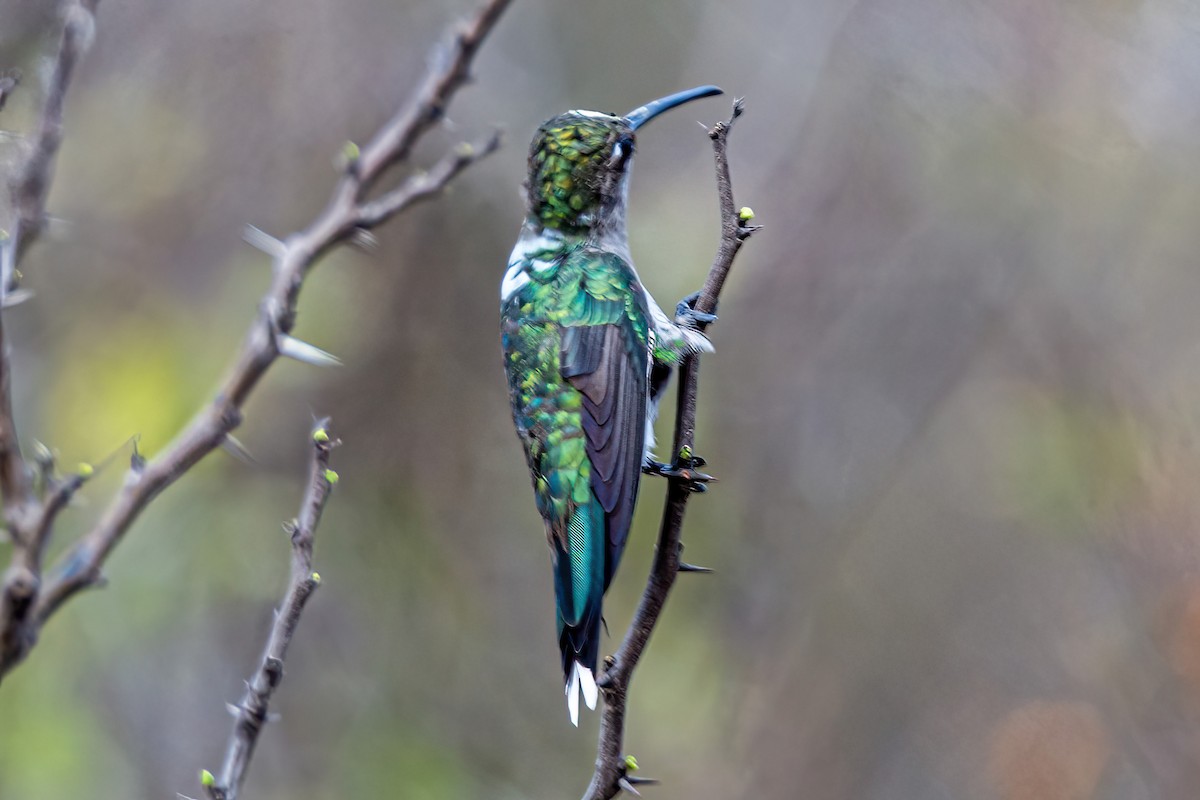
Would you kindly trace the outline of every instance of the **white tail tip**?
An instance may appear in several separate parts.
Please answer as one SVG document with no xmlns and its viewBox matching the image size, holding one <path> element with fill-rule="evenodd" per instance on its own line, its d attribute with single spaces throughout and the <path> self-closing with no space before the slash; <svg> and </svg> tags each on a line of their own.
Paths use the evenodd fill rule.
<svg viewBox="0 0 1200 800">
<path fill-rule="evenodd" d="M 579 674 L 578 665 L 577 663 L 572 671 L 565 688 L 568 710 L 572 724 L 577 727 L 578 725 L 579 704 L 578 700 Z"/>
<path fill-rule="evenodd" d="M 594 676 L 591 670 L 576 662 L 575 667 L 580 679 L 580 684 L 584 700 L 587 706 L 591 710 L 595 710 L 597 703 L 598 695 L 598 691 Z"/>
<path fill-rule="evenodd" d="M 565 688 L 568 710 L 572 724 L 578 727 L 579 705 L 580 691 L 588 708 L 592 710 L 596 708 L 598 696 L 598 690 L 592 671 L 576 660 Z"/>
</svg>

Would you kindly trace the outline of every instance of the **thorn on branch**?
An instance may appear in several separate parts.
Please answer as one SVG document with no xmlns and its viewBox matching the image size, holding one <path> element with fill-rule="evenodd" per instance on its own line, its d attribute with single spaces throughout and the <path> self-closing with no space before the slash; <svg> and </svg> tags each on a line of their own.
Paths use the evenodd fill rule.
<svg viewBox="0 0 1200 800">
<path fill-rule="evenodd" d="M 379 249 L 380 243 L 378 237 L 368 229 L 361 227 L 356 227 L 349 239 L 349 243 L 353 246 L 367 253 L 374 253 Z"/>
<path fill-rule="evenodd" d="M 141 474 L 145 468 L 147 463 L 145 458 L 140 452 L 139 448 L 140 436 L 135 435 L 132 439 L 132 450 L 130 458 L 130 471 L 135 474 Z"/>
<path fill-rule="evenodd" d="M 626 754 L 621 761 L 617 781 L 617 787 L 621 790 L 636 796 L 641 796 L 636 787 L 638 785 L 657 785 L 659 780 L 633 775 L 639 768 L 637 760 L 632 754 Z"/>
<path fill-rule="evenodd" d="M 678 562 L 677 571 L 681 573 L 696 573 L 709 574 L 713 572 L 712 569 L 687 563 L 682 560 L 682 556 L 684 549 L 684 544 L 681 540 L 678 544 L 677 555 Z"/>
<path fill-rule="evenodd" d="M 35 439 L 32 444 L 34 460 L 40 474 L 47 480 L 52 477 L 55 469 L 56 457 L 55 453 L 44 443 Z"/>
<path fill-rule="evenodd" d="M 621 790 L 638 797 L 642 796 L 639 792 L 626 777 L 622 777 L 618 779 L 618 786 Z"/>
<path fill-rule="evenodd" d="M 0 74 L 0 110 L 2 110 L 9 96 L 19 84 L 21 78 L 19 71 L 12 70 Z"/>
<path fill-rule="evenodd" d="M 21 277 L 19 271 L 16 271 L 14 281 L 0 300 L 0 307 L 6 309 L 14 307 L 22 304 L 33 298 L 35 294 L 33 290 L 19 288 L 16 282 Z"/>
<path fill-rule="evenodd" d="M 279 259 L 286 251 L 286 246 L 282 241 L 266 233 L 255 226 L 247 224 L 244 228 L 242 240 L 274 259 Z"/>
<path fill-rule="evenodd" d="M 221 446 L 223 450 L 238 460 L 246 464 L 251 465 L 255 463 L 254 457 L 241 441 L 229 433 L 225 433 Z"/>
<path fill-rule="evenodd" d="M 275 338 L 278 355 L 314 366 L 324 367 L 333 366 L 341 366 L 343 362 L 335 356 L 308 343 L 286 334 L 278 333 Z"/>
</svg>

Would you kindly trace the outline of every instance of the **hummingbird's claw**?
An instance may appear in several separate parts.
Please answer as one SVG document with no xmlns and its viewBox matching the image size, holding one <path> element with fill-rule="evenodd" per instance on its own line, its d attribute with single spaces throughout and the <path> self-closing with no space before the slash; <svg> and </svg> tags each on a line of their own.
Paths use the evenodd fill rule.
<svg viewBox="0 0 1200 800">
<path fill-rule="evenodd" d="M 676 318 L 681 322 L 702 331 L 707 325 L 719 319 L 715 313 L 705 313 L 696 311 L 694 307 L 700 296 L 700 292 L 696 291 L 678 302 L 676 309 Z"/>
<path fill-rule="evenodd" d="M 643 474 L 659 476 L 684 483 L 684 488 L 695 493 L 705 493 L 708 489 L 707 484 L 718 480 L 712 476 L 699 471 L 698 467 L 703 466 L 707 463 L 704 459 L 696 456 L 692 456 L 685 458 L 681 458 L 671 464 L 650 460 L 644 462 L 642 468 Z"/>
<path fill-rule="evenodd" d="M 664 471 L 670 468 L 668 464 L 650 459 L 646 459 L 643 463 L 642 468 L 642 472 L 647 475 L 664 476 Z"/>
</svg>

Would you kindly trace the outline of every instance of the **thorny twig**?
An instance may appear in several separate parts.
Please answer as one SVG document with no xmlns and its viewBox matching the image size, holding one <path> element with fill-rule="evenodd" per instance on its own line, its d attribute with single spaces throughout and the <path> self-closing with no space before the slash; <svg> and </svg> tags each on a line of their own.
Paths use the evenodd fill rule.
<svg viewBox="0 0 1200 800">
<path fill-rule="evenodd" d="M 416 142 L 440 121 L 447 105 L 469 77 L 472 60 L 511 0 L 486 0 L 468 21 L 457 27 L 447 47 L 440 49 L 417 91 L 363 147 L 347 146 L 344 170 L 326 206 L 306 228 L 280 241 L 254 231 L 253 242 L 273 257 L 273 279 L 233 366 L 214 398 L 158 456 L 148 462 L 134 461 L 122 487 L 91 530 L 69 548 L 53 569 L 40 593 L 35 582 L 27 609 L 15 626 L 0 619 L 0 642 L 6 635 L 19 645 L 0 655 L 0 678 L 26 655 L 43 623 L 75 594 L 102 581 L 101 569 L 107 557 L 146 506 L 210 452 L 228 441 L 229 435 L 242 422 L 242 408 L 255 386 L 278 357 L 286 356 L 317 365 L 335 360 L 323 351 L 292 337 L 300 291 L 311 268 L 332 247 L 360 236 L 416 202 L 434 195 L 469 165 L 492 153 L 501 143 L 498 131 L 476 144 L 461 145 L 424 173 L 415 173 L 374 199 L 370 195 L 388 167 L 406 160 Z M 45 512 L 51 522 L 54 516 L 47 505 Z"/>
<path fill-rule="evenodd" d="M 30 472 L 22 456 L 11 401 L 12 375 L 8 341 L 0 313 L 0 495 L 4 509 L 4 524 L 13 548 L 11 562 L 0 583 L 0 676 L 33 645 L 37 630 L 31 619 L 41 585 L 42 562 L 53 519 L 84 480 L 82 476 L 54 478 L 52 458 L 38 459 L 46 495 L 38 498 Z M 7 183 L 10 212 L 8 220 L 0 222 L 0 311 L 16 299 L 17 264 L 45 225 L 45 204 L 62 135 L 62 118 L 66 94 L 76 66 L 90 45 L 94 27 L 95 0 L 69 0 L 62 5 L 63 26 L 47 81 L 43 103 L 33 133 L 25 140 L 12 176 Z M 10 75 L 0 82 L 0 101 L 18 85 Z"/>
<path fill-rule="evenodd" d="M 62 121 L 66 95 L 78 63 L 87 51 L 94 36 L 96 0 L 66 0 L 62 5 L 63 28 L 45 90 L 43 105 L 34 133 L 26 142 L 25 156 L 8 188 L 16 218 L 8 233 L 9 237 L 4 260 L 0 264 L 0 297 L 15 291 L 18 281 L 16 265 L 46 225 L 45 203 L 53 177 L 55 161 L 63 136 Z"/>
<path fill-rule="evenodd" d="M 605 701 L 600 730 L 595 770 L 583 800 L 607 800 L 622 791 L 637 793 L 635 784 L 649 781 L 634 776 L 622 753 L 629 683 L 681 567 L 680 555 L 683 518 L 690 491 L 686 481 L 672 479 L 669 483 L 662 522 L 651 572 L 637 610 L 619 649 L 607 662 L 599 682 Z M 722 226 L 720 245 L 694 309 L 709 314 L 715 311 L 718 297 L 741 244 L 760 227 L 748 225 L 735 206 L 727 156 L 727 139 L 732 126 L 743 110 L 743 100 L 735 99 L 730 119 L 713 126 L 708 132 L 713 144 Z M 689 459 L 693 448 L 696 416 L 699 360 L 698 355 L 689 355 L 681 362 L 673 451 L 678 459 Z"/>
<path fill-rule="evenodd" d="M 298 516 L 283 527 L 290 535 L 292 555 L 288 589 L 281 605 L 277 610 L 258 670 L 246 684 L 246 690 L 240 703 L 231 709 L 235 714 L 235 721 L 229 739 L 223 766 L 218 777 L 206 771 L 201 773 L 203 786 L 210 800 L 236 800 L 243 782 L 259 736 L 268 719 L 270 697 L 282 681 L 284 660 L 306 602 L 321 580 L 319 574 L 312 569 L 314 535 L 326 503 L 338 476 L 329 469 L 330 452 L 341 443 L 330 436 L 327 419 L 317 424 L 312 434 L 312 455 L 309 461 L 308 482 Z"/>
</svg>

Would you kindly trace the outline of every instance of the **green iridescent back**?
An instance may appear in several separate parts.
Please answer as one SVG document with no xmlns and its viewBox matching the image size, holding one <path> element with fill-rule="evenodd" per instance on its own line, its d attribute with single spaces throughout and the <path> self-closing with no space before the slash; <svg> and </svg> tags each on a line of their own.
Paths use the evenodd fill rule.
<svg viewBox="0 0 1200 800">
<path fill-rule="evenodd" d="M 543 123 L 534 138 L 529 157 L 529 182 L 527 186 L 532 217 L 547 227 L 567 233 L 582 233 L 595 218 L 601 207 L 617 189 L 614 179 L 621 172 L 610 167 L 614 147 L 619 140 L 628 139 L 630 143 L 627 153 L 632 151 L 632 131 L 622 119 L 568 112 Z"/>
<path fill-rule="evenodd" d="M 582 393 L 560 374 L 563 327 L 615 325 L 628 331 L 623 338 L 627 357 L 644 371 L 647 358 L 648 316 L 642 294 L 634 289 L 637 278 L 621 257 L 584 247 L 570 246 L 536 253 L 539 269 L 530 264 L 531 281 L 502 306 L 502 340 L 514 417 L 522 436 L 530 466 L 536 476 L 535 491 L 539 512 L 559 530 L 565 530 L 572 508 L 589 500 L 590 465 L 586 456 L 581 418 Z"/>
</svg>

